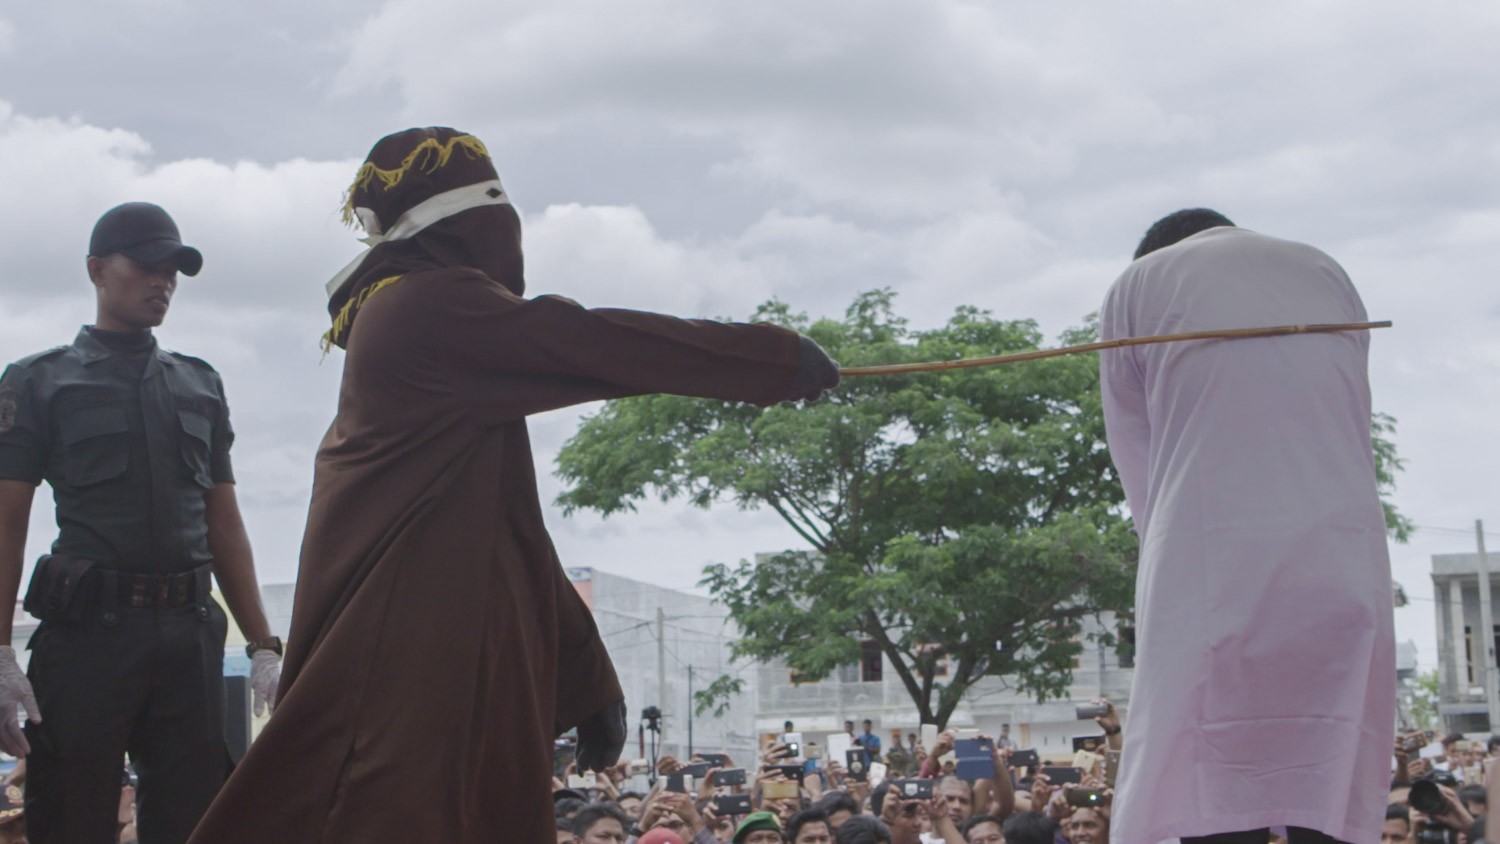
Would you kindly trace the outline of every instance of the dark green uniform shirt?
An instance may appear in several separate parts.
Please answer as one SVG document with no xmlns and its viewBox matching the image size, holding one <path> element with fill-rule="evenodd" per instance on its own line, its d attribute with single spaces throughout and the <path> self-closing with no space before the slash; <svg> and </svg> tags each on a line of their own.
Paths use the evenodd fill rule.
<svg viewBox="0 0 1500 844">
<path fill-rule="evenodd" d="M 52 551 L 90 559 L 107 566 L 130 572 L 178 572 L 212 561 L 208 546 L 204 492 L 216 483 L 234 482 L 228 451 L 234 439 L 220 377 L 205 361 L 157 348 L 154 339 L 132 351 L 115 338 L 108 346 L 87 326 L 72 343 L 15 362 L 0 379 L 0 478 L 38 484 L 45 479 L 54 490 L 59 534 Z"/>
</svg>

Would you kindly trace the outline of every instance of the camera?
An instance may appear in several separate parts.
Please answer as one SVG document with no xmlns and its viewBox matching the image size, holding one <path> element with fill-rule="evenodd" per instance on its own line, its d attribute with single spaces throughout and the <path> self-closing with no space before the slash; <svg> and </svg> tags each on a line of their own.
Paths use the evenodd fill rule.
<svg viewBox="0 0 1500 844">
<path fill-rule="evenodd" d="M 933 795 L 933 781 L 929 779 L 902 779 L 895 781 L 892 785 L 892 790 L 902 798 L 907 799 L 931 799 Z"/>
<path fill-rule="evenodd" d="M 1418 823 L 1412 840 L 1418 844 L 1458 844 L 1458 835 L 1457 831 L 1440 824 L 1423 821 Z"/>
<path fill-rule="evenodd" d="M 647 729 L 655 732 L 659 732 L 662 713 L 659 707 L 655 706 L 650 706 L 643 709 L 641 718 L 646 724 Z"/>
<path fill-rule="evenodd" d="M 718 787 L 741 785 L 746 785 L 746 773 L 744 769 L 723 769 L 718 771 L 713 777 L 713 786 Z"/>
<path fill-rule="evenodd" d="M 1089 720 L 1094 719 L 1108 715 L 1109 709 L 1108 705 L 1098 704 L 1089 704 L 1076 706 L 1075 712 L 1077 720 Z"/>
<path fill-rule="evenodd" d="M 666 775 L 665 791 L 688 794 L 694 792 L 696 783 L 693 775 L 681 771 L 677 771 Z"/>
<path fill-rule="evenodd" d="M 752 810 L 751 797 L 747 794 L 735 794 L 733 795 L 719 795 L 713 798 L 714 813 L 722 817 L 733 816 L 741 816 L 750 814 Z"/>
<path fill-rule="evenodd" d="M 1103 790 L 1097 789 L 1072 788 L 1064 791 L 1066 803 L 1070 806 L 1082 808 L 1093 808 L 1103 804 Z"/>
<path fill-rule="evenodd" d="M 1450 772 L 1442 771 L 1435 771 L 1412 782 L 1408 796 L 1408 804 L 1425 815 L 1432 816 L 1442 814 L 1446 807 L 1446 800 L 1440 789 L 1440 785 L 1456 786 L 1456 780 Z"/>
<path fill-rule="evenodd" d="M 796 799 L 800 797 L 800 786 L 795 782 L 773 780 L 762 783 L 762 796 L 766 799 Z"/>
<path fill-rule="evenodd" d="M 1398 746 L 1401 751 L 1408 754 L 1412 754 L 1420 752 L 1423 747 L 1430 743 L 1433 737 L 1431 731 L 1419 732 L 1406 735 L 1401 738 Z"/>
</svg>

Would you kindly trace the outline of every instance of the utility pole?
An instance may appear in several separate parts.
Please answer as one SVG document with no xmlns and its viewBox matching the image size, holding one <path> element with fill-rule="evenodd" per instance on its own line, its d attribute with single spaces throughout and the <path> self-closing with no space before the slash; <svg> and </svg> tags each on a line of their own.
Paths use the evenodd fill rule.
<svg viewBox="0 0 1500 844">
<path fill-rule="evenodd" d="M 1476 660 L 1483 660 L 1483 671 L 1479 676 L 1484 685 L 1490 730 L 1500 727 L 1500 687 L 1497 683 L 1497 675 L 1500 671 L 1500 665 L 1496 658 L 1491 596 L 1491 587 L 1482 520 L 1476 520 L 1477 568 L 1480 605 L 1480 630 L 1476 632 L 1473 640 Z"/>
<path fill-rule="evenodd" d="M 666 715 L 669 704 L 667 693 L 666 650 L 665 641 L 665 614 L 662 608 L 658 606 L 656 614 L 656 634 L 658 646 L 658 699 L 663 710 L 662 729 L 663 741 L 666 734 Z"/>
<path fill-rule="evenodd" d="M 693 690 L 694 668 L 689 664 L 687 672 L 688 681 L 687 718 L 687 728 L 688 758 L 691 759 L 693 755 L 693 718 L 694 714 L 693 697 Z"/>
</svg>

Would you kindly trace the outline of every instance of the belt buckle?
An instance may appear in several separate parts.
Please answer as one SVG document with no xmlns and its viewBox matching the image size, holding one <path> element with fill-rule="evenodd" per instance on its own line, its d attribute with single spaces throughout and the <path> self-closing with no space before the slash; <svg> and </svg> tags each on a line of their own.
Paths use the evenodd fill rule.
<svg viewBox="0 0 1500 844">
<path fill-rule="evenodd" d="M 156 579 L 156 586 L 155 605 L 164 606 L 168 605 L 170 582 L 167 577 L 160 577 Z"/>
</svg>

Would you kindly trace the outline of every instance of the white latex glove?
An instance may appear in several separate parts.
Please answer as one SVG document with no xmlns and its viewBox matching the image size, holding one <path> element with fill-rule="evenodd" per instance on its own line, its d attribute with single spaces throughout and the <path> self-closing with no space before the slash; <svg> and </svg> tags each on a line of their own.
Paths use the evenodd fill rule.
<svg viewBox="0 0 1500 844">
<path fill-rule="evenodd" d="M 27 720 L 40 724 L 42 719 L 30 682 L 18 665 L 14 649 L 10 646 L 0 646 L 0 749 L 19 758 L 29 754 L 30 746 L 16 717 L 16 709 L 18 702 L 26 712 Z"/>
<path fill-rule="evenodd" d="M 273 650 L 263 649 L 254 652 L 251 659 L 250 684 L 253 694 L 253 712 L 256 717 L 262 716 L 268 709 L 274 712 L 281 671 L 281 658 Z"/>
</svg>

